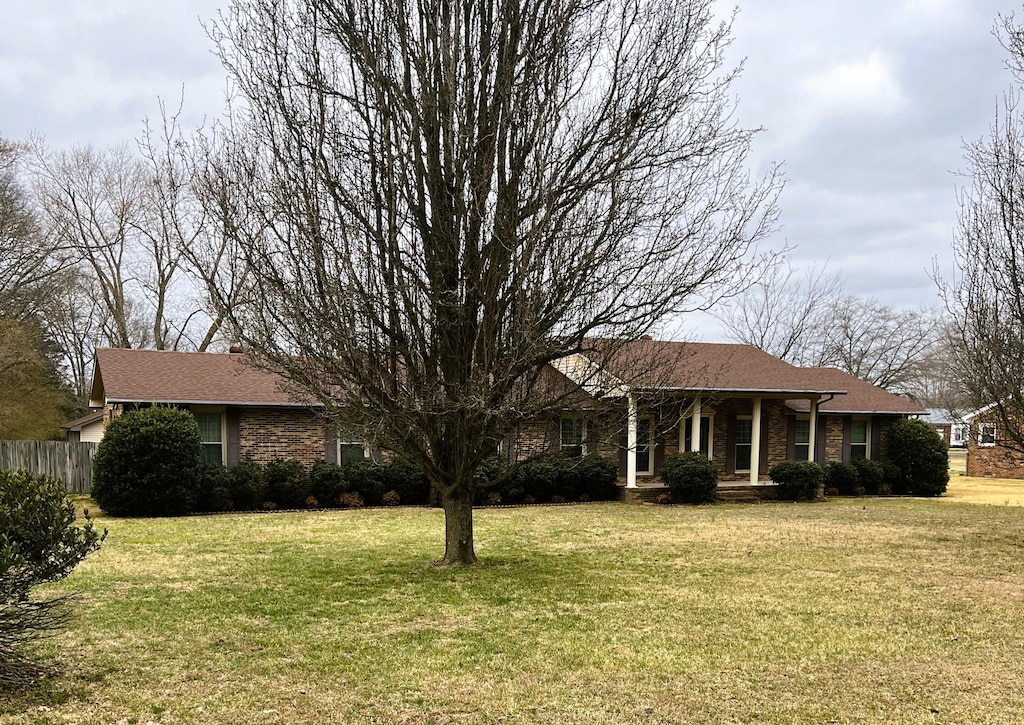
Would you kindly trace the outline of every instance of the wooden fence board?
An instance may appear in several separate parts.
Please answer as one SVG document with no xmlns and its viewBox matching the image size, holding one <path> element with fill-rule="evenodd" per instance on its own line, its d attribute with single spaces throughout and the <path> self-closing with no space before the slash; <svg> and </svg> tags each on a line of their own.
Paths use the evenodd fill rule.
<svg viewBox="0 0 1024 725">
<path fill-rule="evenodd" d="M 68 493 L 89 493 L 91 488 L 92 460 L 98 447 L 97 443 L 53 441 L 0 441 L 0 469 L 15 470 L 24 469 L 36 474 L 43 474 L 64 481 Z"/>
</svg>

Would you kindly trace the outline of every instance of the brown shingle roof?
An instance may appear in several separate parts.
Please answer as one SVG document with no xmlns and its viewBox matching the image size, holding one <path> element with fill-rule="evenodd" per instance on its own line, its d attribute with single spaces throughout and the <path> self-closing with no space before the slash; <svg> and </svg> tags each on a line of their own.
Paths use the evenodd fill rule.
<svg viewBox="0 0 1024 725">
<path fill-rule="evenodd" d="M 845 388 L 848 393 L 820 405 L 818 410 L 823 413 L 872 414 L 923 414 L 925 409 L 911 401 L 835 368 L 797 368 L 811 384 Z M 809 408 L 807 401 L 801 400 L 787 401 L 787 406 L 799 412 L 807 412 Z"/>
<path fill-rule="evenodd" d="M 608 369 L 627 383 L 640 388 L 697 391 L 825 394 L 840 393 L 846 390 L 845 384 L 837 384 L 831 380 L 821 380 L 807 376 L 804 371 L 750 345 L 714 343 L 671 342 L 643 339 L 625 345 L 609 362 Z"/>
<path fill-rule="evenodd" d="M 82 427 L 98 421 L 102 420 L 104 416 L 104 410 L 93 411 L 86 415 L 61 425 L 62 429 L 70 431 L 80 431 Z"/>
<path fill-rule="evenodd" d="M 149 402 L 204 404 L 240 404 L 274 406 L 309 406 L 309 402 L 301 402 L 282 390 L 280 377 L 248 366 L 244 355 L 228 353 L 184 352 L 103 348 L 96 351 L 96 367 L 94 375 L 93 399 L 99 401 L 98 395 L 110 403 Z"/>
</svg>

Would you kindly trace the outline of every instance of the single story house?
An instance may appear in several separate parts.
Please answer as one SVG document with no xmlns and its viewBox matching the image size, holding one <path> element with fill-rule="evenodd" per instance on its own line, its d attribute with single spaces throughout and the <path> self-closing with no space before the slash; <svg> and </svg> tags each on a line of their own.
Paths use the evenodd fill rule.
<svg viewBox="0 0 1024 725">
<path fill-rule="evenodd" d="M 721 480 L 755 484 L 767 481 L 769 467 L 782 460 L 843 461 L 884 456 L 885 432 L 897 418 L 925 413 L 918 405 L 835 369 L 796 367 L 749 345 L 669 342 L 642 339 L 627 346 L 598 371 L 593 360 L 579 354 L 553 363 L 547 376 L 572 391 L 561 414 L 519 425 L 501 448 L 514 461 L 545 451 L 594 452 L 617 461 L 625 498 L 637 500 L 655 497 L 662 487 L 657 475 L 665 457 L 682 450 L 701 451 L 718 466 Z M 380 455 L 367 443 L 325 428 L 313 401 L 296 399 L 273 374 L 249 367 L 242 354 L 100 349 L 96 354 L 91 402 L 104 425 L 126 408 L 158 403 L 181 406 L 195 413 L 209 459 L 232 466 L 245 457 L 264 463 L 277 458 L 295 458 L 308 465 L 318 460 L 343 463 L 350 458 Z"/>
<path fill-rule="evenodd" d="M 969 433 L 968 425 L 950 411 L 939 408 L 928 408 L 925 415 L 921 416 L 922 420 L 932 426 L 941 437 L 948 447 L 955 448 L 963 448 L 967 446 Z"/>
<path fill-rule="evenodd" d="M 65 432 L 67 442 L 93 442 L 98 443 L 102 438 L 105 429 L 104 410 L 94 410 L 82 417 L 68 422 L 60 426 Z"/>
<path fill-rule="evenodd" d="M 962 420 L 967 427 L 967 475 L 974 477 L 987 477 L 1024 479 L 1024 456 L 1006 443 L 1005 434 L 996 413 L 994 405 L 990 405 L 965 415 Z"/>
</svg>

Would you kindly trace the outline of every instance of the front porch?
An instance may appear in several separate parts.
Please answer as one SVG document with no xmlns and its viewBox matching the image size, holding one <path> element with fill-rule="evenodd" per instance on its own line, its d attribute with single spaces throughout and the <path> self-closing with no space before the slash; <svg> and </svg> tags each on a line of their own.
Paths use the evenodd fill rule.
<svg viewBox="0 0 1024 725">
<path fill-rule="evenodd" d="M 764 501 L 777 500 L 777 485 L 769 481 L 760 481 L 754 485 L 747 482 L 725 481 L 718 484 L 718 498 L 721 503 L 759 503 Z M 667 486 L 659 484 L 647 484 L 631 488 L 622 485 L 619 490 L 619 501 L 634 504 L 650 504 L 657 503 L 659 496 L 670 491 Z"/>
<path fill-rule="evenodd" d="M 625 489 L 624 500 L 652 500 L 665 491 L 658 473 L 666 457 L 684 451 L 701 453 L 713 462 L 718 470 L 720 488 L 740 491 L 771 484 L 767 473 L 774 464 L 786 460 L 816 460 L 816 446 L 809 444 L 819 437 L 818 407 L 821 393 L 767 392 L 759 396 L 736 390 L 703 395 L 680 395 L 672 400 L 663 393 L 642 395 L 634 392 L 625 397 L 626 427 L 620 450 L 620 484 Z M 802 401 L 809 411 L 798 414 L 786 403 L 795 399 Z"/>
</svg>

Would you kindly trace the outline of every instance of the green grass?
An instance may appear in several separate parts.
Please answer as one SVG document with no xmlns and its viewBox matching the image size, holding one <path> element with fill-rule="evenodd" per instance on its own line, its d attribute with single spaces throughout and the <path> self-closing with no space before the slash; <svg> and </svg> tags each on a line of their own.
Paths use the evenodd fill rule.
<svg viewBox="0 0 1024 725">
<path fill-rule="evenodd" d="M 847 499 L 828 503 L 659 507 L 613 504 L 481 510 L 476 518 L 477 549 L 485 564 L 471 570 L 433 569 L 428 563 L 441 554 L 443 516 L 437 510 L 415 509 L 217 516 L 162 520 L 100 519 L 111 531 L 106 543 L 59 589 L 81 591 L 72 628 L 48 646 L 65 667 L 39 694 L 0 705 L 2 723 L 232 723 L 369 722 L 423 723 L 1018 722 L 1024 709 L 1024 509 L 905 499 Z"/>
</svg>

